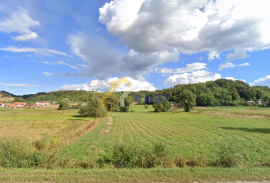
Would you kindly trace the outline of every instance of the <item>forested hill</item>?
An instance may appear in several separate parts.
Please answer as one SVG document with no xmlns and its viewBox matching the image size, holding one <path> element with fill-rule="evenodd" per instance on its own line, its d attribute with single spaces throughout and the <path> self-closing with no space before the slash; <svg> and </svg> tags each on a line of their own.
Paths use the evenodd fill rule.
<svg viewBox="0 0 270 183">
<path fill-rule="evenodd" d="M 205 83 L 189 84 L 185 84 L 177 85 L 171 88 L 160 90 L 153 92 L 143 91 L 137 92 L 133 92 L 130 94 L 133 99 L 134 94 L 140 94 L 143 99 L 148 93 L 152 98 L 156 94 L 167 95 L 170 102 L 179 102 L 179 94 L 185 90 L 189 90 L 193 92 L 196 96 L 196 100 L 197 106 L 201 106 L 230 105 L 234 105 L 245 104 L 246 102 L 251 100 L 256 101 L 259 99 L 266 101 L 270 99 L 270 88 L 266 86 L 258 86 L 250 87 L 247 83 L 237 80 L 235 81 L 223 79 L 219 79 L 215 81 L 210 81 Z M 43 92 L 32 95 L 28 95 L 18 96 L 2 91 L 6 95 L 16 97 L 20 97 L 21 100 L 25 100 L 29 102 L 42 101 L 58 101 L 64 98 L 68 98 L 72 101 L 87 101 L 90 95 L 94 92 L 101 98 L 104 93 L 99 92 L 89 91 L 80 90 L 82 91 L 62 91 L 55 91 L 47 93 Z M 119 99 L 123 92 L 115 92 L 114 94 Z"/>
</svg>

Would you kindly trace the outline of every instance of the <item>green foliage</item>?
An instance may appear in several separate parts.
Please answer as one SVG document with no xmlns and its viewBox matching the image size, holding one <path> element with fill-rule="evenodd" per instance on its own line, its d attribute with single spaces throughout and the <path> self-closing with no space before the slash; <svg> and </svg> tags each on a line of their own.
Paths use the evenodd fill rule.
<svg viewBox="0 0 270 183">
<path fill-rule="evenodd" d="M 106 105 L 107 109 L 109 112 L 111 108 L 114 108 L 118 106 L 119 100 L 114 96 L 116 95 L 112 94 L 107 98 Z"/>
<path fill-rule="evenodd" d="M 125 107 L 120 107 L 120 111 L 123 112 L 129 112 L 129 108 L 131 103 L 132 102 L 130 97 L 126 97 L 124 100 Z"/>
<path fill-rule="evenodd" d="M 79 114 L 84 117 L 92 117 L 96 118 L 100 117 L 104 117 L 108 114 L 107 113 L 106 109 L 102 107 L 101 99 L 97 96 L 96 95 L 92 95 L 89 99 L 88 103 L 80 108 Z"/>
<path fill-rule="evenodd" d="M 65 98 L 60 101 L 58 110 L 69 110 L 69 108 L 70 100 L 67 98 Z"/>
<path fill-rule="evenodd" d="M 162 101 L 158 102 L 154 102 L 153 107 L 155 112 L 168 112 L 170 110 L 171 106 L 169 102 L 170 101 L 168 101 L 163 98 L 162 97 Z"/>
<path fill-rule="evenodd" d="M 25 100 L 23 98 L 19 97 L 20 98 L 16 98 L 15 97 L 14 102 L 25 102 Z"/>
<path fill-rule="evenodd" d="M 82 105 L 81 103 L 76 104 L 78 105 L 74 105 L 73 104 L 72 109 L 79 109 L 83 106 Z"/>
<path fill-rule="evenodd" d="M 135 110 L 131 110 L 130 112 L 135 112 Z"/>
<path fill-rule="evenodd" d="M 145 104 L 145 109 L 148 109 L 148 104 Z"/>
<path fill-rule="evenodd" d="M 217 165 L 220 166 L 225 167 L 229 167 L 240 166 L 243 158 L 242 158 L 243 156 L 231 145 L 227 145 L 227 143 L 224 147 L 224 144 L 220 144 L 219 147 L 219 158 L 217 160 Z"/>
<path fill-rule="evenodd" d="M 194 94 L 190 91 L 188 90 L 186 90 L 182 92 L 179 97 L 180 98 L 179 105 L 180 106 L 182 106 L 183 107 L 185 112 L 191 112 L 191 111 L 196 105 L 196 98 Z"/>
<path fill-rule="evenodd" d="M 114 146 L 113 153 L 113 157 L 112 155 L 111 161 L 114 166 L 118 168 L 150 168 L 162 165 L 162 164 L 166 163 L 168 155 L 167 151 L 165 149 L 165 145 L 161 143 L 157 143 L 159 144 L 155 144 L 153 148 L 149 150 L 141 149 L 134 145 L 130 145 L 122 144 L 123 145 Z"/>
</svg>

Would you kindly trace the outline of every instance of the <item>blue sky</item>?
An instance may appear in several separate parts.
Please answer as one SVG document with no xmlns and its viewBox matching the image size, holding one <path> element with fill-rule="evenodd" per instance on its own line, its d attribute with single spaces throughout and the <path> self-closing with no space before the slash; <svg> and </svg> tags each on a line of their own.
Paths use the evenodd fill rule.
<svg viewBox="0 0 270 183">
<path fill-rule="evenodd" d="M 0 71 L 0 89 L 19 95 L 24 94 L 61 90 L 88 90 L 105 91 L 109 89 L 111 79 L 115 81 L 124 76 L 128 78 L 132 84 L 131 89 L 123 85 L 117 90 L 152 90 L 167 88 L 180 84 L 203 82 L 222 78 L 243 80 L 252 86 L 257 85 L 270 86 L 269 62 L 270 50 L 270 24 L 269 1 L 263 0 L 259 2 L 238 0 L 234 1 L 222 0 L 218 1 L 198 0 L 189 1 L 179 0 L 172 1 L 158 0 L 123 0 L 105 1 L 101 0 L 59 1 L 12 0 L 0 3 Z"/>
</svg>

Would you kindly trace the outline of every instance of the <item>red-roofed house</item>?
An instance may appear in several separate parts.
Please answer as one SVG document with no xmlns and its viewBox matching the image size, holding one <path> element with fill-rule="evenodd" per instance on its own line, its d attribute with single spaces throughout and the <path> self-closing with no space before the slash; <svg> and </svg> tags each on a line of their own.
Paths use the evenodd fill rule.
<svg viewBox="0 0 270 183">
<path fill-rule="evenodd" d="M 173 108 L 178 108 L 178 104 L 176 103 L 172 103 L 171 106 Z"/>
<path fill-rule="evenodd" d="M 5 103 L 0 103 L 0 107 L 5 107 Z"/>
<path fill-rule="evenodd" d="M 22 102 L 14 102 L 14 105 L 17 105 L 19 107 L 23 107 L 28 103 Z"/>
<path fill-rule="evenodd" d="M 12 104 L 7 106 L 9 107 L 7 108 L 17 108 L 19 106 Z"/>
<path fill-rule="evenodd" d="M 26 103 L 25 108 L 31 107 L 29 108 L 37 108 L 36 104 L 27 104 Z"/>
<path fill-rule="evenodd" d="M 46 105 L 50 105 L 50 102 L 49 101 L 45 101 L 44 104 Z"/>
</svg>

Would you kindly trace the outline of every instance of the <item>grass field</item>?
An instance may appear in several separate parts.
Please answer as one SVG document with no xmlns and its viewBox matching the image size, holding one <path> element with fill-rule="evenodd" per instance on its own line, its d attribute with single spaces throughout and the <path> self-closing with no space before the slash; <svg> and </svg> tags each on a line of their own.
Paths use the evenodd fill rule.
<svg viewBox="0 0 270 183">
<path fill-rule="evenodd" d="M 258 181 L 270 179 L 270 168 L 259 168 L 265 166 L 269 166 L 270 158 L 270 127 L 269 110 L 259 108 L 255 109 L 242 107 L 198 108 L 191 113 L 185 113 L 181 111 L 184 109 L 177 109 L 175 114 L 171 112 L 163 113 L 154 113 L 151 106 L 147 109 L 142 106 L 131 106 L 131 110 L 135 110 L 135 112 L 124 113 L 118 112 L 110 112 L 105 120 L 98 120 L 94 122 L 94 118 L 83 118 L 78 115 L 78 110 L 60 111 L 54 106 L 37 109 L 10 109 L 8 110 L 0 109 L 0 137 L 9 136 L 22 136 L 34 141 L 40 138 L 42 133 L 47 133 L 51 138 L 63 141 L 67 141 L 63 147 L 63 152 L 75 162 L 95 162 L 101 157 L 112 157 L 113 146 L 124 143 L 144 149 L 149 149 L 156 143 L 161 142 L 165 143 L 170 158 L 182 156 L 189 158 L 204 156 L 207 160 L 211 161 L 217 159 L 219 154 L 220 148 L 230 145 L 234 148 L 234 151 L 242 155 L 243 159 L 240 168 L 174 168 L 168 168 L 140 169 L 122 170 L 111 169 L 114 166 L 107 166 L 108 169 L 86 170 L 79 169 L 46 170 L 16 169 L 12 170 L 0 169 L 0 181 L 44 181 L 77 182 L 82 179 L 86 182 L 110 182 L 114 181 L 119 182 L 142 182 L 159 181 L 173 182 L 177 181 L 184 182 L 202 181 L 231 180 L 256 180 Z"/>
<path fill-rule="evenodd" d="M 239 181 L 243 182 L 248 181 L 265 181 L 270 179 L 270 169 L 268 168 L 207 168 L 185 168 L 177 169 L 155 168 L 153 169 L 130 169 L 110 170 L 106 169 L 92 170 L 72 169 L 64 170 L 32 170 L 26 169 L 4 170 L 0 170 L 0 181 L 5 182 L 96 182 L 152 182 L 199 182 L 216 182 Z"/>
<path fill-rule="evenodd" d="M 51 107 L 47 107 L 36 109 L 9 109 L 5 110 L 4 108 L 0 109 L 0 137 L 7 137 L 20 136 L 25 137 L 31 141 L 38 140 L 41 136 L 41 134 L 47 134 L 51 137 L 55 139 L 62 140 L 68 138 L 77 134 L 84 131 L 94 120 L 93 118 L 81 118 L 78 114 L 78 110 L 60 111 L 54 106 L 49 106 Z"/>
<path fill-rule="evenodd" d="M 258 163 L 262 163 L 270 160 L 270 128 L 269 124 L 270 120 L 267 118 L 248 118 L 224 116 L 208 115 L 201 113 L 161 113 L 154 113 L 152 106 L 147 110 L 139 106 L 132 106 L 136 113 L 119 113 L 121 112 L 110 113 L 110 117 L 113 119 L 112 124 L 108 125 L 108 121 L 104 121 L 93 131 L 64 149 L 66 153 L 76 160 L 84 160 L 95 159 L 104 155 L 109 157 L 114 146 L 120 143 L 127 142 L 136 146 L 147 149 L 157 142 L 164 142 L 167 146 L 170 157 L 183 156 L 190 158 L 201 155 L 206 155 L 208 159 L 216 159 L 220 146 L 232 145 L 238 152 L 244 155 L 248 166 L 253 166 Z M 107 133 L 103 132 L 108 129 Z"/>
</svg>

